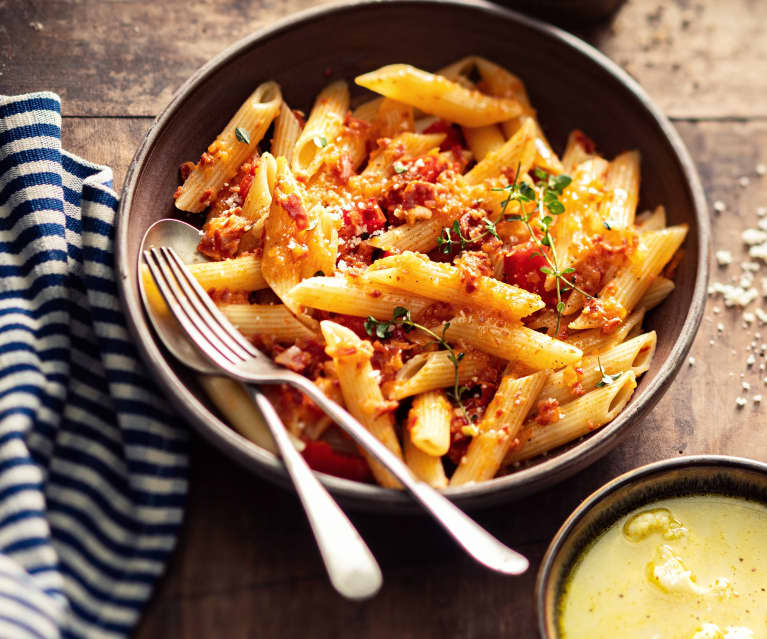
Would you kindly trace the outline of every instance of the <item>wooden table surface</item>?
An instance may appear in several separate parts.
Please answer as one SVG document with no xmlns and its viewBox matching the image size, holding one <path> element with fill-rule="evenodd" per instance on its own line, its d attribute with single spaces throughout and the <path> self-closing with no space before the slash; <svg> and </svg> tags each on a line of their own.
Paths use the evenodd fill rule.
<svg viewBox="0 0 767 639">
<path fill-rule="evenodd" d="M 753 402 L 757 393 L 767 394 L 758 347 L 754 366 L 747 367 L 748 346 L 767 340 L 767 325 L 744 325 L 741 311 L 725 309 L 721 299 L 711 297 L 692 352 L 694 367 L 685 364 L 662 402 L 618 449 L 569 482 L 530 498 L 476 514 L 479 522 L 532 559 L 532 569 L 520 579 L 498 577 L 475 566 L 426 518 L 351 514 L 381 564 L 386 582 L 377 598 L 361 605 L 345 602 L 330 588 L 296 498 L 247 473 L 195 438 L 188 512 L 178 548 L 135 635 L 141 639 L 278 637 L 449 638 L 534 637 L 532 594 L 536 568 L 550 540 L 569 512 L 591 491 L 622 472 L 648 462 L 681 454 L 724 453 L 767 460 L 767 406 Z M 0 0 L 0 94 L 52 89 L 63 98 L 63 146 L 79 155 L 113 167 L 119 189 L 131 157 L 154 117 L 193 70 L 230 43 L 281 16 L 317 4 L 305 0 Z M 767 3 L 751 0 L 629 0 L 611 21 L 581 34 L 634 75 L 672 119 L 696 160 L 710 203 L 721 201 L 726 210 L 712 214 L 715 249 L 730 249 L 735 259 L 727 269 L 712 263 L 712 280 L 725 281 L 741 274 L 740 262 L 746 259 L 739 235 L 746 227 L 757 227 L 757 206 L 767 206 L 767 181 L 755 168 L 767 160 Z M 739 395 L 749 399 L 745 408 L 735 406 Z M 767 308 L 763 297 L 750 306 Z M 763 264 L 756 286 L 767 272 Z"/>
</svg>

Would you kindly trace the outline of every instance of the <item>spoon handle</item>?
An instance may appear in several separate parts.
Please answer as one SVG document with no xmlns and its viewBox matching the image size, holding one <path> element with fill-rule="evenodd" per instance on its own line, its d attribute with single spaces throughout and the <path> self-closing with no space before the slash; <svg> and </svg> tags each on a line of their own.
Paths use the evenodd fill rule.
<svg viewBox="0 0 767 639">
<path fill-rule="evenodd" d="M 381 587 L 382 575 L 379 567 L 371 552 L 353 525 L 316 477 L 292 442 L 279 416 L 266 396 L 255 386 L 247 384 L 248 391 L 259 408 L 280 452 L 282 459 L 304 508 L 331 582 L 336 590 L 347 599 L 362 600 L 373 596 Z"/>
<path fill-rule="evenodd" d="M 500 573 L 517 575 L 525 572 L 530 564 L 525 557 L 505 545 L 428 484 L 414 477 L 408 467 L 349 413 L 330 399 L 310 381 L 298 375 L 283 376 L 283 380 L 295 386 L 304 392 L 317 404 L 362 447 L 396 477 L 429 514 L 444 528 L 465 551 L 481 564 Z"/>
</svg>

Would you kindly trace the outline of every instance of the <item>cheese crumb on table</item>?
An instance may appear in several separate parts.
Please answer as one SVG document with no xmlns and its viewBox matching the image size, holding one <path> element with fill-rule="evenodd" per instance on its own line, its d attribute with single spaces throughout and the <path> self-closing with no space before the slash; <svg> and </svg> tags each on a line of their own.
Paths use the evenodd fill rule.
<svg viewBox="0 0 767 639">
<path fill-rule="evenodd" d="M 717 262 L 720 266 L 725 266 L 731 264 L 733 260 L 732 253 L 726 250 L 718 250 L 715 255 Z"/>
</svg>

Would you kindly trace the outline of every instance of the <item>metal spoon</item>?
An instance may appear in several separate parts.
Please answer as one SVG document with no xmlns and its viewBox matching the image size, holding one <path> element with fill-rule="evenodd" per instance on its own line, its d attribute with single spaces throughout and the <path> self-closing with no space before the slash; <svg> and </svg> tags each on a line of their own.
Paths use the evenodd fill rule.
<svg viewBox="0 0 767 639">
<path fill-rule="evenodd" d="M 349 599 L 362 600 L 373 596 L 382 586 L 382 574 L 374 557 L 350 521 L 313 473 L 296 449 L 275 409 L 257 386 L 247 385 L 245 387 L 260 410 L 276 443 L 284 464 L 293 482 L 308 518 L 331 582 L 338 592 Z M 154 313 L 147 298 L 142 277 L 139 277 L 139 287 L 145 309 L 158 336 L 168 350 L 182 363 L 200 373 L 210 375 L 222 375 L 220 371 L 205 360 L 194 345 L 188 340 L 170 313 Z M 144 236 L 139 255 L 143 255 L 144 250 L 157 246 L 172 247 L 186 264 L 208 261 L 196 250 L 200 240 L 200 232 L 190 225 L 176 220 L 161 220 L 150 227 Z"/>
</svg>

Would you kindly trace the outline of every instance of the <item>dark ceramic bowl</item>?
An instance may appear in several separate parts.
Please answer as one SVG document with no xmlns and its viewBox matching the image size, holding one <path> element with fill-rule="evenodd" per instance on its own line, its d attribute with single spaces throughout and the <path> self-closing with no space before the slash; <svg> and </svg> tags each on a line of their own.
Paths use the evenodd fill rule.
<svg viewBox="0 0 767 639">
<path fill-rule="evenodd" d="M 551 542 L 538 573 L 535 599 L 539 632 L 542 639 L 555 639 L 559 638 L 557 612 L 557 605 L 570 571 L 581 553 L 594 539 L 622 517 L 637 509 L 659 500 L 677 496 L 716 494 L 743 498 L 767 505 L 767 464 L 745 459 L 727 456 L 690 456 L 666 460 L 644 466 L 618 477 L 593 493 L 570 515 Z"/>
<path fill-rule="evenodd" d="M 178 165 L 199 155 L 257 83 L 271 78 L 279 82 L 290 105 L 306 108 L 331 78 L 348 78 L 391 62 L 406 62 L 432 70 L 468 54 L 479 54 L 507 66 L 524 79 L 541 121 L 555 148 L 561 150 L 573 127 L 589 132 L 605 155 L 612 156 L 626 149 L 639 148 L 644 156 L 640 206 L 666 205 L 670 223 L 688 222 L 690 229 L 673 296 L 646 317 L 647 329 L 658 329 L 658 345 L 652 368 L 643 376 L 631 402 L 618 418 L 583 441 L 508 476 L 484 483 L 446 490 L 450 498 L 465 508 L 513 499 L 561 481 L 607 453 L 657 402 L 685 358 L 701 319 L 706 290 L 709 229 L 704 197 L 693 163 L 673 127 L 627 74 L 590 46 L 559 30 L 493 5 L 458 2 L 371 2 L 329 6 L 292 16 L 237 43 L 199 70 L 182 88 L 154 124 L 136 154 L 126 177 L 117 227 L 117 261 L 120 290 L 130 328 L 147 367 L 176 409 L 202 436 L 232 458 L 265 477 L 287 485 L 281 465 L 272 454 L 252 444 L 224 424 L 192 376 L 162 350 L 149 327 L 137 291 L 137 257 L 142 234 L 157 219 L 175 215 L 172 196 L 178 182 Z M 322 481 L 347 504 L 368 509 L 401 510 L 413 507 L 406 494 L 327 476 Z"/>
</svg>

